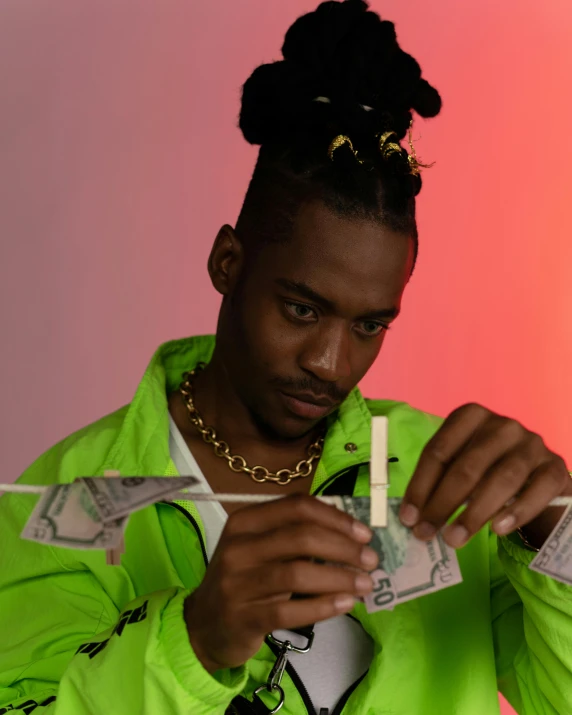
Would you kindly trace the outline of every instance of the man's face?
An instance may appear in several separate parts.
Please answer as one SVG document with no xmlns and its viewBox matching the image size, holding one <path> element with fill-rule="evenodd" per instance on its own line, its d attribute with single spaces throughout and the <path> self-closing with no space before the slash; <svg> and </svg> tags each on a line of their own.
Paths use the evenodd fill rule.
<svg viewBox="0 0 572 715">
<path fill-rule="evenodd" d="M 291 239 L 282 243 L 262 245 L 255 256 L 249 255 L 237 284 L 223 303 L 217 341 L 221 348 L 225 366 L 233 386 L 257 423 L 270 434 L 282 438 L 298 438 L 313 429 L 319 421 L 335 410 L 371 367 L 381 348 L 388 327 L 399 313 L 402 295 L 410 274 L 413 260 L 413 243 L 410 238 L 372 222 L 339 217 L 320 202 L 304 206 L 298 215 Z"/>
</svg>

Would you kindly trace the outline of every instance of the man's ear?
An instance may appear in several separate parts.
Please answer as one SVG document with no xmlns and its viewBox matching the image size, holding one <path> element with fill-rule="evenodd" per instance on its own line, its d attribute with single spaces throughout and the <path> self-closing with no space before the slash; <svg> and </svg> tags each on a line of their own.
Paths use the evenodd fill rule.
<svg viewBox="0 0 572 715">
<path fill-rule="evenodd" d="M 208 261 L 208 270 L 213 286 L 218 293 L 225 296 L 232 292 L 243 266 L 244 258 L 244 249 L 233 228 L 228 225 L 223 225 L 219 231 L 214 242 Z"/>
</svg>

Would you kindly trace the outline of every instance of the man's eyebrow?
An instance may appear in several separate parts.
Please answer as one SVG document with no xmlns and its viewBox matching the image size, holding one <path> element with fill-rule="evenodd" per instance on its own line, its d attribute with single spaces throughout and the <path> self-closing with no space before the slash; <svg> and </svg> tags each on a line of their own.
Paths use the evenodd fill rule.
<svg viewBox="0 0 572 715">
<path fill-rule="evenodd" d="M 320 294 L 305 283 L 282 278 L 277 278 L 276 283 L 287 290 L 295 293 L 304 298 L 320 305 L 330 311 L 334 312 L 336 308 L 335 303 Z M 361 316 L 361 319 L 395 319 L 399 314 L 400 310 L 396 307 L 374 311 L 365 315 Z"/>
<path fill-rule="evenodd" d="M 401 310 L 393 306 L 392 308 L 380 310 L 381 311 L 374 311 L 363 316 L 361 316 L 361 319 L 387 319 L 392 320 L 398 317 Z"/>
<path fill-rule="evenodd" d="M 336 307 L 334 303 L 320 294 L 305 283 L 282 278 L 278 278 L 275 282 L 287 290 L 293 292 L 306 299 L 314 302 L 333 312 Z"/>
</svg>

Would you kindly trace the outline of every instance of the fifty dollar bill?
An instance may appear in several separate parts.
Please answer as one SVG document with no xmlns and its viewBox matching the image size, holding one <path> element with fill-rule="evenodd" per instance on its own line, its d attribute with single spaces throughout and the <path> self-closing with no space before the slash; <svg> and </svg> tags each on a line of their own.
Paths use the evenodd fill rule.
<svg viewBox="0 0 572 715">
<path fill-rule="evenodd" d="M 387 528 L 372 527 L 373 536 L 370 546 L 376 551 L 380 559 L 378 568 L 370 574 L 374 582 L 374 591 L 364 599 L 368 612 L 391 609 L 399 604 L 462 582 L 462 578 L 455 549 L 449 547 L 438 532 L 436 537 L 426 542 L 418 540 L 413 536 L 412 531 L 401 524 L 398 515 L 401 499 L 388 498 Z M 341 503 L 336 505 L 355 518 L 370 526 L 370 497 L 334 497 Z"/>
</svg>

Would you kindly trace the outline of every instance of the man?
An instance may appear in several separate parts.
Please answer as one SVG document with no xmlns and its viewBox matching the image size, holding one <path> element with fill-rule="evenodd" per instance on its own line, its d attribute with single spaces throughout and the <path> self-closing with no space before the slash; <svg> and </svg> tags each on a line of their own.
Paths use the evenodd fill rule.
<svg viewBox="0 0 572 715">
<path fill-rule="evenodd" d="M 418 250 L 413 197 L 420 190 L 419 165 L 413 152 L 400 147 L 414 107 L 424 117 L 438 113 L 438 95 L 418 75 L 400 74 L 406 63 L 387 24 L 371 21 L 364 2 L 326 3 L 311 16 L 310 39 L 317 37 L 315 21 L 353 35 L 344 46 L 344 68 L 362 44 L 361 23 L 373 23 L 386 42 L 395 44 L 389 71 L 412 90 L 381 109 L 372 101 L 351 109 L 348 92 L 299 96 L 300 84 L 289 80 L 299 72 L 309 26 L 299 20 L 285 37 L 284 62 L 258 69 L 244 87 L 241 127 L 247 139 L 263 146 L 236 228 L 221 227 L 207 265 L 214 286 L 223 297 L 216 336 L 168 342 L 154 356 L 131 404 L 67 438 L 38 459 L 19 479 L 25 484 L 64 482 L 116 468 L 123 475 L 175 475 L 189 470 L 200 476 L 204 491 L 289 496 L 267 504 L 222 510 L 187 501 L 157 504 L 134 514 L 129 521 L 121 567 L 107 566 L 103 553 L 50 548 L 18 539 L 35 500 L 29 495 L 6 495 L 0 502 L 0 713 L 15 709 L 38 715 L 212 713 L 290 713 L 459 713 L 473 715 L 498 711 L 497 683 L 520 713 L 565 713 L 572 707 L 572 594 L 569 588 L 527 569 L 532 557 L 555 525 L 560 511 L 546 507 L 553 496 L 572 493 L 564 461 L 519 423 L 477 405 L 464 405 L 442 421 L 399 402 L 364 400 L 356 386 L 375 361 L 391 323 L 397 319 Z M 448 543 L 458 549 L 463 584 L 371 615 L 357 599 L 375 588 L 368 574 L 377 563 L 368 528 L 308 495 L 327 492 L 367 495 L 371 415 L 389 417 L 390 496 L 403 496 L 400 518 L 420 538 L 429 539 L 466 501 L 469 505 L 443 532 Z M 310 649 L 292 658 L 279 684 L 265 689 L 279 652 L 275 644 L 286 638 Z M 306 133 L 277 137 L 289 123 L 287 112 L 309 115 Z M 376 141 L 351 141 L 367 135 L 369 122 L 377 122 Z M 272 120 L 272 101 L 280 103 L 281 128 Z"/>
</svg>

